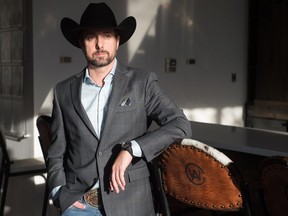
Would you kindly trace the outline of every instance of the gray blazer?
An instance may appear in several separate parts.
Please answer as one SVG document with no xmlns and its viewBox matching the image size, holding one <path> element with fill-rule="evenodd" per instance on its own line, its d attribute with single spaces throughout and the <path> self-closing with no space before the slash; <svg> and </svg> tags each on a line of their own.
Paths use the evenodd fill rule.
<svg viewBox="0 0 288 216">
<path fill-rule="evenodd" d="M 52 118 L 52 144 L 48 152 L 48 182 L 50 190 L 62 184 L 59 194 L 59 206 L 62 212 L 82 197 L 85 192 L 89 190 L 99 177 L 104 208 L 107 216 L 136 216 L 142 216 L 155 215 L 150 184 L 149 172 L 147 163 L 156 157 L 168 146 L 177 139 L 191 136 L 191 127 L 183 112 L 166 96 L 160 88 L 155 74 L 138 69 L 125 67 L 118 63 L 113 80 L 113 88 L 108 103 L 106 117 L 101 134 L 101 139 L 98 139 L 91 123 L 81 103 L 81 87 L 84 75 L 84 71 L 57 84 L 54 89 L 54 94 Z M 143 157 L 139 158 L 135 157 L 125 173 L 126 189 L 118 194 L 109 191 L 109 177 L 112 165 L 121 148 L 120 143 L 135 139 L 142 149 Z M 151 132 L 146 131 L 153 120 L 161 127 Z M 129 98 L 130 103 L 122 103 Z"/>
</svg>

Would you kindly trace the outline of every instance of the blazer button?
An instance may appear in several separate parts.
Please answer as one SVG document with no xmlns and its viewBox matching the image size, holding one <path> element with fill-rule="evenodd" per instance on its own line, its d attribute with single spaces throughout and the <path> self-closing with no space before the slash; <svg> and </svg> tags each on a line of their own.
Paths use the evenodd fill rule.
<svg viewBox="0 0 288 216">
<path fill-rule="evenodd" d="M 103 153 L 100 151 L 99 153 L 98 151 L 98 156 L 102 156 Z"/>
</svg>

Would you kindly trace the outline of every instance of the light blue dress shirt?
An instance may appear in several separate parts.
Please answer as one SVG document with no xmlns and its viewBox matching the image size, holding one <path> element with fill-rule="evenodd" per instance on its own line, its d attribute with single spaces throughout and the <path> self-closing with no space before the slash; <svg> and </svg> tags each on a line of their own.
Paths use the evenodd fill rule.
<svg viewBox="0 0 288 216">
<path fill-rule="evenodd" d="M 106 104 L 108 100 L 113 84 L 113 77 L 115 72 L 115 68 L 113 67 L 111 71 L 104 79 L 104 84 L 102 87 L 98 85 L 90 78 L 88 68 L 86 70 L 84 80 L 82 86 L 81 101 L 84 108 L 90 120 L 99 139 L 100 139 L 103 119 L 104 119 L 107 111 L 107 107 Z M 116 65 L 115 63 L 114 66 Z"/>
</svg>

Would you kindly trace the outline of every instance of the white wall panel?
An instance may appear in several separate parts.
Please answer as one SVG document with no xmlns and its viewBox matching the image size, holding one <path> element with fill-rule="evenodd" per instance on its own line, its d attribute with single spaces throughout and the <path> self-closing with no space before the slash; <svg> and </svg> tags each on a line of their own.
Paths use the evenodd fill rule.
<svg viewBox="0 0 288 216">
<path fill-rule="evenodd" d="M 110 0 L 105 1 L 114 10 L 118 23 L 131 14 L 137 19 L 137 28 L 135 33 L 129 41 L 120 48 L 118 58 L 122 63 L 151 70 L 157 73 L 161 85 L 170 97 L 183 109 L 190 120 L 233 125 L 243 125 L 242 112 L 245 103 L 246 89 L 247 20 L 248 16 L 247 0 L 163 0 Z M 80 50 L 70 45 L 64 38 L 60 30 L 60 22 L 63 17 L 67 16 L 79 21 L 82 13 L 89 2 L 99 2 L 101 1 L 77 0 L 33 0 L 33 41 L 34 83 L 34 101 L 35 119 L 39 113 L 50 113 L 52 96 L 48 94 L 57 82 L 80 71 L 85 65 L 85 60 Z M 175 58 L 177 62 L 176 73 L 165 73 L 165 58 Z M 72 62 L 64 64 L 60 62 L 61 55 L 71 57 Z M 237 74 L 237 82 L 231 83 L 231 73 Z M 187 64 L 187 59 L 195 59 L 196 64 Z M 35 126 L 35 137 L 38 133 Z"/>
</svg>

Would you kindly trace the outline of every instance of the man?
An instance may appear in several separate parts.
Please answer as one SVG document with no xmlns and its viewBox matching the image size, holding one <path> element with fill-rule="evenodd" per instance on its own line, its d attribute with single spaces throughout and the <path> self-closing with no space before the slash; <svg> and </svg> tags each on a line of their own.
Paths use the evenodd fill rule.
<svg viewBox="0 0 288 216">
<path fill-rule="evenodd" d="M 128 41 L 134 32 L 136 27 L 135 17 L 129 17 L 117 25 L 113 12 L 105 3 L 93 3 L 88 5 L 82 16 L 79 24 L 69 18 L 62 19 L 61 24 L 62 32 L 66 39 L 76 47 L 81 48 L 87 60 L 87 67 L 79 73 L 57 84 L 54 89 L 54 94 L 51 131 L 52 137 L 52 144 L 48 153 L 48 181 L 54 203 L 60 210 L 63 216 L 80 215 L 134 216 L 155 215 L 147 163 L 159 155 L 170 144 L 177 139 L 191 136 L 190 124 L 183 113 L 163 92 L 160 88 L 155 74 L 138 69 L 125 67 L 118 62 L 116 58 L 118 47 Z M 156 130 L 149 132 L 147 130 L 153 120 L 160 126 Z"/>
</svg>

